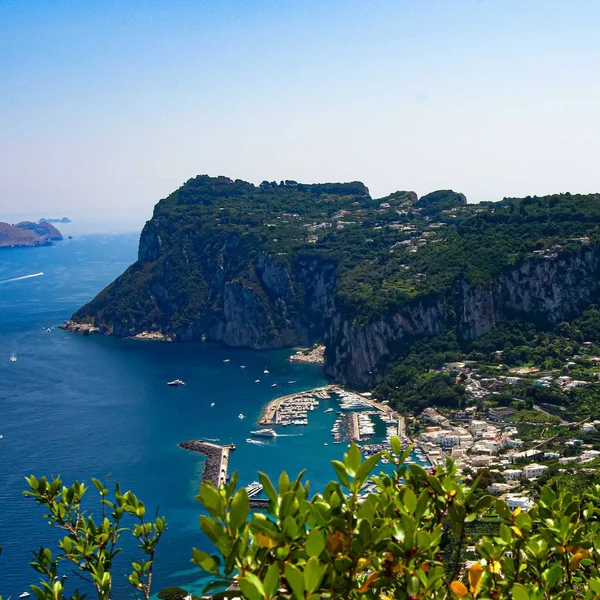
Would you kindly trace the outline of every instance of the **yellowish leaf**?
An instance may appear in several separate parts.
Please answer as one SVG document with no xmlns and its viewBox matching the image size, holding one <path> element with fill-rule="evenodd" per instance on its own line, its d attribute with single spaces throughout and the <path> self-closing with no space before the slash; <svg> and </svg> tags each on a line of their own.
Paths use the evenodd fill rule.
<svg viewBox="0 0 600 600">
<path fill-rule="evenodd" d="M 268 536 L 262 533 L 257 533 L 256 538 L 260 547 L 269 549 L 273 548 L 277 546 L 277 542 Z"/>
<path fill-rule="evenodd" d="M 517 516 L 522 512 L 522 508 L 521 507 L 517 507 L 513 512 L 513 516 Z"/>
<path fill-rule="evenodd" d="M 478 563 L 476 563 L 471 566 L 468 576 L 470 586 L 470 590 L 472 594 L 476 596 L 479 591 L 481 583 L 481 579 L 483 572 L 483 567 Z"/>
<path fill-rule="evenodd" d="M 499 561 L 494 560 L 490 560 L 488 563 L 488 571 L 491 573 L 500 574 L 501 572 L 501 565 Z"/>
<path fill-rule="evenodd" d="M 462 582 L 458 581 L 453 581 L 450 586 L 453 593 L 459 598 L 464 598 L 468 595 L 468 591 L 466 587 Z"/>
</svg>

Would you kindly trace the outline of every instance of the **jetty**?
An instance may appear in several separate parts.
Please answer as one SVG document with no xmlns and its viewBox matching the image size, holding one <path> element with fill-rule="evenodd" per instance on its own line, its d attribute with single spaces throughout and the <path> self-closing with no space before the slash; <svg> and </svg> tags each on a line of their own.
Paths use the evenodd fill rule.
<svg viewBox="0 0 600 600">
<path fill-rule="evenodd" d="M 201 440 L 189 440 L 179 444 L 180 447 L 190 451 L 200 453 L 207 457 L 204 470 L 202 482 L 211 481 L 216 487 L 227 482 L 228 476 L 229 454 L 235 449 L 235 445 L 222 445 L 211 443 Z"/>
</svg>

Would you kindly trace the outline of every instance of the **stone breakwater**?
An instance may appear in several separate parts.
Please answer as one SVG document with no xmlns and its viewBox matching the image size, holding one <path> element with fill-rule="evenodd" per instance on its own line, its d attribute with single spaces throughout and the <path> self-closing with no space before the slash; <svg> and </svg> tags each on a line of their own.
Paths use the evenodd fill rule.
<svg viewBox="0 0 600 600">
<path fill-rule="evenodd" d="M 222 446 L 198 440 L 190 440 L 178 444 L 181 448 L 202 454 L 207 457 L 203 475 L 203 481 L 210 481 L 217 487 L 222 483 L 226 483 L 228 476 L 228 470 L 229 454 L 231 450 L 235 449 L 235 445 L 227 446 Z"/>
</svg>

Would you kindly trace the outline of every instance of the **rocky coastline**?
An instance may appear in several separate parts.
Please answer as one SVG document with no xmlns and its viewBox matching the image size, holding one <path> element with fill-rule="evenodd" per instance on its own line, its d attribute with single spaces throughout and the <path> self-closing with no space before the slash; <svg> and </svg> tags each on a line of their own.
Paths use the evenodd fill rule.
<svg viewBox="0 0 600 600">
<path fill-rule="evenodd" d="M 108 335 L 110 332 L 101 330 L 101 328 L 89 323 L 82 323 L 72 320 L 68 320 L 58 327 L 63 330 L 88 336 L 96 333 Z M 144 331 L 142 332 L 130 337 L 130 339 L 141 340 L 160 341 L 164 341 L 168 342 L 173 341 L 172 338 L 160 332 L 154 331 Z"/>
<path fill-rule="evenodd" d="M 326 347 L 323 345 L 317 345 L 310 349 L 298 349 L 295 354 L 294 354 L 289 357 L 289 361 L 292 362 L 304 364 L 324 364 L 325 360 L 324 358 Z"/>
</svg>

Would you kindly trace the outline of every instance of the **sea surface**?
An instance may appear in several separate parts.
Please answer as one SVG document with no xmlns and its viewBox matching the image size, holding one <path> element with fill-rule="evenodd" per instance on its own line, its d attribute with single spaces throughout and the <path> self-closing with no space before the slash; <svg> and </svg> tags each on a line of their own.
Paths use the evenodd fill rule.
<svg viewBox="0 0 600 600">
<path fill-rule="evenodd" d="M 190 562 L 192 547 L 211 548 L 197 526 L 201 507 L 195 500 L 203 473 L 204 457 L 178 448 L 178 443 L 189 439 L 208 438 L 238 445 L 230 460 L 230 469 L 238 471 L 242 485 L 255 480 L 258 469 L 276 479 L 283 468 L 293 476 L 305 468 L 313 490 L 319 490 L 335 475 L 328 461 L 340 457 L 346 446 L 333 444 L 330 432 L 337 413 L 324 411 L 336 401 L 322 401 L 305 426 L 291 426 L 279 431 L 285 435 L 253 445 L 246 442 L 265 403 L 275 397 L 328 383 L 320 367 L 288 363 L 289 351 L 254 351 L 228 348 L 208 343 L 186 344 L 123 340 L 100 336 L 84 337 L 62 331 L 56 327 L 115 278 L 136 259 L 138 234 L 87 235 L 42 248 L 0 250 L 0 436 L 0 547 L 0 595 L 17 597 L 39 578 L 28 564 L 31 550 L 43 544 L 56 549 L 57 534 L 42 517 L 44 511 L 23 495 L 26 475 L 60 475 L 65 483 L 93 478 L 121 483 L 123 489 L 131 489 L 146 503 L 148 515 L 157 511 L 168 519 L 168 529 L 158 549 L 153 592 L 174 584 L 199 594 L 206 579 Z M 128 543 L 114 570 L 113 599 L 135 597 L 124 577 L 133 546 Z M 165 382 L 179 377 L 185 381 L 186 387 L 170 388 Z M 69 592 L 80 583 L 72 573 L 67 580 Z M 376 441 L 386 432 L 382 423 L 378 425 Z"/>
</svg>

